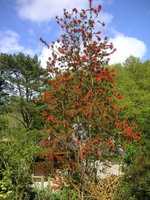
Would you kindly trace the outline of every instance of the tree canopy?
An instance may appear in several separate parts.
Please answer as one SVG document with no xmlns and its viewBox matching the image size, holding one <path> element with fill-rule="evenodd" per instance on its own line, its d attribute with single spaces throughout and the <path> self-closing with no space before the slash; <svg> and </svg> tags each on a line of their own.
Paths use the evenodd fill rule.
<svg viewBox="0 0 150 200">
<path fill-rule="evenodd" d="M 0 68 L 2 80 L 1 86 L 2 94 L 6 93 L 5 100 L 5 111 L 9 112 L 9 116 L 10 115 L 20 121 L 25 128 L 29 128 L 37 115 L 37 114 L 41 114 L 36 111 L 36 107 L 34 101 L 37 97 L 41 95 L 42 91 L 43 84 L 42 79 L 42 69 L 38 60 L 38 58 L 36 55 L 32 58 L 21 53 L 17 55 L 0 54 Z"/>
</svg>

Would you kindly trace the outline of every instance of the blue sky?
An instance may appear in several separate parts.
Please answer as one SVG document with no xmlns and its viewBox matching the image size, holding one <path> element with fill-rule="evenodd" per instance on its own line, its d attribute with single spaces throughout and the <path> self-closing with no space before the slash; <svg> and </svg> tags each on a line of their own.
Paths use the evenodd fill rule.
<svg viewBox="0 0 150 200">
<path fill-rule="evenodd" d="M 49 44 L 59 38 L 61 33 L 60 29 L 55 21 L 55 15 L 61 15 L 64 7 L 70 10 L 75 7 L 79 8 L 88 8 L 88 0 L 0 0 L 0 53 L 16 53 L 21 52 L 32 55 L 37 54 L 43 66 L 44 66 L 48 56 L 51 52 L 41 43 L 39 41 L 39 37 L 42 36 Z M 108 36 L 110 42 L 113 42 L 115 47 L 117 48 L 117 52 L 113 54 L 110 58 L 110 63 L 122 62 L 131 55 L 138 57 L 143 61 L 150 59 L 150 0 L 93 0 L 93 5 L 97 6 L 101 3 L 103 8 L 99 18 L 107 24 L 105 28 L 100 27 L 103 34 Z"/>
</svg>

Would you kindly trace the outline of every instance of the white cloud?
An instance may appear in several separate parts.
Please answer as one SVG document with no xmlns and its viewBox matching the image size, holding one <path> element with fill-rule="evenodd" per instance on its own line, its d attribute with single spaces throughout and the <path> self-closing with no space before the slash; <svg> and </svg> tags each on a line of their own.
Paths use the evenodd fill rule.
<svg viewBox="0 0 150 200">
<path fill-rule="evenodd" d="M 139 39 L 132 37 L 128 37 L 123 35 L 123 34 L 119 34 L 114 37 L 116 38 L 112 38 L 108 41 L 113 43 L 115 48 L 117 48 L 117 51 L 113 54 L 109 56 L 110 60 L 110 64 L 118 63 L 121 62 L 121 63 L 125 61 L 125 59 L 132 55 L 136 57 L 142 58 L 145 54 L 147 50 L 146 46 L 144 42 L 139 40 Z"/>
<path fill-rule="evenodd" d="M 33 22 L 42 22 L 49 21 L 55 18 L 56 15 L 59 15 L 59 17 L 62 12 L 63 14 L 63 8 L 67 8 L 65 9 L 70 10 L 75 7 L 78 9 L 85 8 L 86 8 L 88 4 L 88 1 L 82 0 L 71 0 L 73 1 L 67 0 L 16 0 L 18 13 L 21 18 L 24 19 L 30 20 Z"/>
<path fill-rule="evenodd" d="M 7 53 L 11 51 L 12 52 L 18 51 L 22 51 L 23 47 L 18 44 L 19 36 L 18 34 L 10 30 L 8 30 L 4 32 L 0 32 L 1 39 L 0 40 L 0 51 L 3 53 Z"/>
<path fill-rule="evenodd" d="M 27 50 L 24 46 L 23 46 L 19 44 L 19 40 L 20 36 L 15 32 L 11 30 L 5 30 L 7 31 L 0 32 L 0 53 L 14 53 L 23 52 L 23 53 L 31 55 L 31 56 L 35 54 L 34 53 L 33 50 L 28 48 Z"/>
<path fill-rule="evenodd" d="M 44 68 L 46 68 L 46 64 L 48 60 L 48 57 L 50 57 L 51 53 L 50 49 L 46 48 L 48 47 L 43 47 L 41 53 L 39 57 L 39 59 L 41 62 L 41 66 Z"/>
<path fill-rule="evenodd" d="M 88 8 L 89 5 L 88 0 L 45 0 L 16 0 L 17 4 L 17 9 L 19 16 L 23 19 L 29 20 L 33 22 L 47 22 L 55 18 L 56 15 L 61 16 L 63 13 L 63 8 L 65 8 L 70 11 L 75 7 L 78 9 L 84 8 Z M 102 11 L 100 15 L 101 19 L 101 21 L 104 21 L 105 23 L 109 23 L 111 22 L 113 18 L 112 14 L 108 13 Z M 97 5 L 102 2 L 103 1 L 99 1 L 98 3 L 97 1 Z M 106 1 L 109 3 L 113 1 L 111 0 Z"/>
</svg>

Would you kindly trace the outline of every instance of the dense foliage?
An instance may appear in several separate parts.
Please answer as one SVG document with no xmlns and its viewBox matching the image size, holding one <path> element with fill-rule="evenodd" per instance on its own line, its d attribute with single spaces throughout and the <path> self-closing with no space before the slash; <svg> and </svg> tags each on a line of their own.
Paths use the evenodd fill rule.
<svg viewBox="0 0 150 200">
<path fill-rule="evenodd" d="M 133 121 L 132 120 L 136 121 L 138 125 L 140 130 L 144 135 L 145 137 L 149 137 L 149 131 L 150 125 L 149 127 L 150 103 L 150 87 L 149 89 L 150 81 L 150 62 L 149 60 L 143 63 L 137 58 L 132 56 L 127 59 L 126 60 L 123 65 L 119 64 L 115 65 L 116 73 L 115 82 L 115 86 L 116 90 L 120 92 L 124 97 L 123 102 L 122 100 L 122 105 L 124 109 L 123 114 L 124 116 L 128 117 L 129 121 Z"/>
<path fill-rule="evenodd" d="M 40 97 L 43 91 L 42 90 L 43 83 L 42 80 L 42 69 L 36 55 L 34 58 L 32 58 L 21 53 L 17 55 L 0 54 L 0 69 L 1 75 L 0 80 L 2 80 L 0 86 L 1 90 L 0 119 L 0 199 L 22 199 L 27 194 L 32 182 L 31 179 L 31 175 L 33 172 L 33 168 L 32 166 L 37 154 L 39 151 L 37 144 L 41 136 L 39 130 L 43 128 L 42 117 L 41 115 L 42 111 L 42 105 L 35 105 L 34 100 Z"/>
<path fill-rule="evenodd" d="M 126 199 L 137 200 L 141 200 L 145 199 L 146 200 L 150 199 L 150 161 L 149 156 L 150 158 L 150 153 L 149 143 L 144 143 L 145 146 L 144 149 L 141 149 L 136 152 L 136 156 L 128 166 L 125 166 L 124 171 L 125 175 L 124 175 L 122 180 L 120 180 L 120 183 L 116 191 L 115 190 L 115 195 L 114 199 L 119 200 Z"/>
<path fill-rule="evenodd" d="M 125 175 L 122 181 L 121 180 L 117 191 L 116 192 L 115 199 L 132 199 L 136 200 L 149 199 L 150 195 L 149 185 L 150 185 L 149 179 L 150 175 L 150 161 L 149 156 L 150 148 L 149 150 L 150 142 L 150 127 L 149 123 L 150 107 L 150 100 L 149 102 L 150 96 L 149 84 L 150 78 L 150 62 L 149 60 L 142 63 L 139 58 L 131 56 L 125 61 L 123 65 L 116 65 L 116 80 L 115 85 L 117 89 L 124 95 L 123 104 L 124 110 L 122 114 L 128 116 L 129 120 L 133 120 L 137 122 L 139 126 L 139 129 L 143 132 L 143 137 L 138 148 L 132 148 L 129 143 L 126 149 L 127 151 L 126 155 L 123 160 L 129 165 L 124 168 Z"/>
<path fill-rule="evenodd" d="M 26 193 L 32 182 L 31 179 L 32 169 L 32 165 L 35 158 L 36 154 L 39 150 L 38 146 L 36 145 L 37 141 L 37 137 L 35 133 L 35 131 L 28 131 L 24 129 L 12 128 L 14 129 L 10 129 L 2 130 L 0 136 L 0 173 L 1 177 L 0 184 L 0 191 L 1 197 L 8 199 L 13 197 L 17 200 L 18 199 L 22 199 L 24 195 L 24 193 Z"/>
</svg>

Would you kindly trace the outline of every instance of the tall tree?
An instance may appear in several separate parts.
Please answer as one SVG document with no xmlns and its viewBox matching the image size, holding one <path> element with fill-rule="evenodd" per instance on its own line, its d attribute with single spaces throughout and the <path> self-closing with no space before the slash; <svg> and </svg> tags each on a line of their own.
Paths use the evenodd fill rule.
<svg viewBox="0 0 150 200">
<path fill-rule="evenodd" d="M 46 110 L 43 113 L 47 127 L 47 131 L 43 133 L 45 137 L 42 145 L 49 151 L 44 155 L 47 160 L 52 159 L 56 152 L 59 151 L 66 152 L 66 156 L 63 157 L 57 156 L 57 160 L 69 168 L 72 173 L 81 171 L 84 162 L 86 159 L 86 172 L 91 166 L 91 162 L 95 163 L 96 159 L 106 159 L 117 153 L 120 146 L 124 146 L 129 141 L 140 140 L 140 133 L 136 130 L 136 126 L 129 126 L 126 121 L 122 121 L 118 118 L 123 108 L 118 108 L 116 105 L 116 99 L 123 99 L 122 95 L 115 91 L 114 90 L 114 81 L 115 71 L 114 69 L 110 70 L 107 66 L 108 56 L 115 51 L 113 44 L 109 44 L 106 36 L 102 40 L 101 33 L 102 32 L 95 29 L 95 25 L 97 24 L 104 26 L 105 24 L 99 20 L 98 16 L 101 11 L 101 5 L 96 9 L 92 7 L 92 1 L 89 1 L 90 5 L 90 9 L 78 11 L 75 7 L 70 14 L 64 8 L 64 18 L 60 18 L 56 17 L 58 22 L 63 30 L 62 40 L 58 41 L 50 46 L 41 38 L 42 42 L 52 49 L 52 53 L 47 64 L 47 70 L 43 73 L 48 76 L 52 75 L 53 79 L 48 80 L 50 91 L 45 93 L 43 97 L 43 100 L 47 106 Z M 72 152 L 74 152 L 74 162 L 72 159 Z"/>
<path fill-rule="evenodd" d="M 6 108 L 10 115 L 15 118 L 22 123 L 25 128 L 29 128 L 31 125 L 36 115 L 37 115 L 34 102 L 34 99 L 41 95 L 43 82 L 42 81 L 42 69 L 36 55 L 32 58 L 28 55 L 28 57 L 21 53 L 17 55 L 0 54 L 0 63 L 3 79 L 7 85 L 8 86 L 4 88 L 8 95 L 6 103 Z"/>
</svg>

